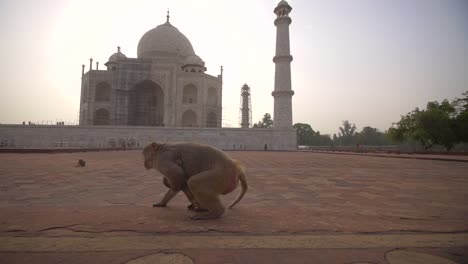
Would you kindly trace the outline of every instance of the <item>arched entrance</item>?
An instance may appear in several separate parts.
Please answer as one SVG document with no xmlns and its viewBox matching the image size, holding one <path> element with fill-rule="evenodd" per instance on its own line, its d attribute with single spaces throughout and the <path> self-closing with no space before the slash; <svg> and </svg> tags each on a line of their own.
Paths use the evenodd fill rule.
<svg viewBox="0 0 468 264">
<path fill-rule="evenodd" d="M 105 109 L 101 108 L 102 109 L 98 109 L 94 114 L 94 125 L 108 125 L 110 124 L 109 121 L 110 118 L 109 111 Z"/>
<path fill-rule="evenodd" d="M 185 86 L 183 90 L 183 103 L 186 104 L 196 104 L 197 102 L 198 93 L 197 88 L 192 84 L 188 84 L 190 85 Z"/>
<path fill-rule="evenodd" d="M 197 125 L 197 117 L 195 113 L 191 110 L 187 110 L 182 116 L 182 126 L 185 127 L 196 127 Z"/>
<path fill-rule="evenodd" d="M 154 82 L 149 80 L 145 80 L 135 85 L 133 89 L 130 91 L 129 112 L 129 125 L 140 126 L 164 126 L 164 95 L 161 87 Z"/>
</svg>

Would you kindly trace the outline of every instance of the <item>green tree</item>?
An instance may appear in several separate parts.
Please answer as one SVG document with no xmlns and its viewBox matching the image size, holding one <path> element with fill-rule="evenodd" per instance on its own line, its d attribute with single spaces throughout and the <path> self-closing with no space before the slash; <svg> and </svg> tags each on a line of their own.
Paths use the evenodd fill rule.
<svg viewBox="0 0 468 264">
<path fill-rule="evenodd" d="M 297 133 L 297 141 L 298 145 L 312 145 L 313 137 L 315 133 L 315 132 L 309 124 L 301 123 L 297 123 L 293 125 L 293 128 L 295 128 Z"/>
<path fill-rule="evenodd" d="M 299 145 L 314 146 L 328 146 L 332 144 L 332 141 L 329 135 L 322 135 L 321 136 L 320 131 L 314 131 L 310 125 L 309 124 L 301 123 L 297 123 L 292 126 L 296 129 L 297 133 L 297 140 Z"/>
<path fill-rule="evenodd" d="M 333 145 L 338 144 L 339 144 L 339 139 L 337 135 L 335 134 L 333 134 L 332 141 Z"/>
<path fill-rule="evenodd" d="M 467 91 L 462 94 L 465 97 L 455 99 L 453 103 L 453 106 L 455 110 L 456 115 L 454 119 L 452 124 L 452 128 L 458 141 L 461 142 L 468 142 L 468 91 Z"/>
<path fill-rule="evenodd" d="M 441 103 L 436 102 L 428 102 L 426 110 L 421 112 L 418 121 L 419 121 L 418 126 L 427 133 L 429 139 L 433 144 L 442 145 L 449 151 L 450 151 L 457 141 L 457 138 L 452 127 L 454 121 L 451 117 L 455 114 L 455 109 L 451 103 L 447 100 L 445 100 Z"/>
<path fill-rule="evenodd" d="M 312 138 L 312 145 L 321 146 L 329 146 L 333 145 L 332 140 L 329 135 L 325 134 L 326 135 L 321 135 L 319 130 L 318 130 Z"/>
<path fill-rule="evenodd" d="M 265 113 L 263 118 L 262 119 L 262 120 L 257 123 L 253 125 L 253 128 L 272 128 L 273 126 L 273 121 L 270 114 L 269 113 Z"/>
<path fill-rule="evenodd" d="M 436 101 L 428 103 L 426 109 L 422 110 L 416 109 L 406 115 L 401 117 L 400 121 L 394 124 L 389 130 L 389 135 L 391 139 L 397 142 L 401 142 L 407 140 L 414 140 L 421 143 L 421 144 L 426 150 L 430 149 L 433 145 L 442 145 L 449 151 L 458 142 L 462 141 L 462 135 L 457 134 L 457 129 L 461 131 L 460 128 L 463 127 L 463 119 L 461 123 L 457 122 L 458 118 L 464 119 L 461 116 L 462 111 L 457 115 L 457 109 L 454 105 L 454 102 L 450 103 L 448 100 L 444 100 L 441 104 Z"/>
<path fill-rule="evenodd" d="M 454 121 L 452 127 L 458 142 L 468 142 L 468 111 L 465 111 L 457 116 Z"/>
<path fill-rule="evenodd" d="M 361 132 L 355 134 L 355 139 L 357 143 L 365 145 L 379 146 L 384 145 L 388 145 L 389 143 L 386 133 L 384 133 L 380 132 L 377 128 L 369 127 L 371 126 L 365 126 L 361 131 Z"/>
<path fill-rule="evenodd" d="M 415 115 L 420 110 L 417 108 L 411 112 L 407 113 L 405 116 L 401 116 L 400 121 L 393 123 L 391 129 L 390 127 L 388 133 L 391 140 L 395 142 L 402 142 L 412 137 L 410 133 L 414 128 L 415 127 L 414 123 Z"/>
<path fill-rule="evenodd" d="M 342 120 L 342 125 L 343 126 L 339 127 L 339 134 L 338 138 L 340 146 L 341 145 L 352 145 L 354 142 L 354 137 L 356 132 L 356 128 L 355 124 L 352 124 L 347 120 L 343 121 Z"/>
</svg>

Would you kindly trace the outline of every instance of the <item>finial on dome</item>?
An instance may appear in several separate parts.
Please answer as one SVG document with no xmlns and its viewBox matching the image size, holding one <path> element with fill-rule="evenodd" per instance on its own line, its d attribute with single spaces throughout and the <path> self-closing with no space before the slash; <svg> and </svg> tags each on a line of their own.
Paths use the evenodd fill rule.
<svg viewBox="0 0 468 264">
<path fill-rule="evenodd" d="M 170 19 L 169 11 L 169 7 L 167 11 L 167 17 L 166 15 L 167 21 L 168 24 L 169 22 L 169 17 Z"/>
<path fill-rule="evenodd" d="M 121 47 L 119 45 L 117 48 L 118 53 L 121 53 Z"/>
</svg>

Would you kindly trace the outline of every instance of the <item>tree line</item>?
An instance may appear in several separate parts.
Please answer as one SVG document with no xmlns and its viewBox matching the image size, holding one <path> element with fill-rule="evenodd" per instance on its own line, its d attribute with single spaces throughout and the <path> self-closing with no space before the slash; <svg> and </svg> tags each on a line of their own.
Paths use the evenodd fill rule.
<svg viewBox="0 0 468 264">
<path fill-rule="evenodd" d="M 457 144 L 462 143 L 468 143 L 468 91 L 463 93 L 461 98 L 457 98 L 451 101 L 445 99 L 440 103 L 436 101 L 428 102 L 425 109 L 420 109 L 416 107 L 413 111 L 401 116 L 400 120 L 392 125 L 387 131 L 380 131 L 376 128 L 369 126 L 364 127 L 358 132 L 355 125 L 347 120 L 343 121 L 338 133 L 331 136 L 327 134 L 321 134 L 319 130 L 315 131 L 309 124 L 301 123 L 297 123 L 293 125 L 297 132 L 298 145 L 313 146 L 344 146 L 365 145 L 380 146 L 394 144 L 417 144 L 428 150 L 435 146 L 442 146 L 449 151 Z M 269 128 L 273 127 L 273 121 L 270 114 L 266 112 L 262 120 L 253 125 L 253 128 Z"/>
<path fill-rule="evenodd" d="M 412 111 L 401 117 L 401 119 L 390 128 L 388 132 L 390 138 L 396 142 L 417 142 L 421 144 L 426 151 L 436 145 L 444 146 L 449 152 L 456 144 L 468 142 L 468 91 L 462 94 L 463 97 L 450 101 L 446 99 L 440 103 L 436 101 L 427 103 L 426 109 L 422 109 L 416 108 Z"/>
<path fill-rule="evenodd" d="M 293 125 L 297 132 L 298 145 L 315 146 L 347 146 L 359 144 L 368 145 L 386 145 L 390 144 L 389 140 L 386 133 L 380 132 L 377 128 L 373 128 L 369 126 L 364 127 L 360 132 L 356 131 L 356 125 L 351 123 L 346 119 L 339 128 L 339 132 L 337 136 L 335 133 L 332 137 L 327 134 L 321 134 L 320 131 L 315 131 L 309 124 L 301 123 L 297 123 Z M 266 113 L 262 119 L 253 125 L 253 128 L 273 128 L 273 121 L 270 114 Z"/>
<path fill-rule="evenodd" d="M 309 124 L 299 123 L 294 124 L 293 128 L 296 128 L 297 134 L 298 145 L 315 146 L 344 146 L 367 145 L 377 146 L 390 145 L 391 143 L 386 132 L 382 132 L 375 128 L 369 126 L 363 127 L 361 131 L 357 131 L 356 125 L 351 123 L 346 119 L 339 128 L 338 134 L 333 134 L 333 136 L 326 134 L 321 134 L 320 131 L 314 131 Z"/>
</svg>

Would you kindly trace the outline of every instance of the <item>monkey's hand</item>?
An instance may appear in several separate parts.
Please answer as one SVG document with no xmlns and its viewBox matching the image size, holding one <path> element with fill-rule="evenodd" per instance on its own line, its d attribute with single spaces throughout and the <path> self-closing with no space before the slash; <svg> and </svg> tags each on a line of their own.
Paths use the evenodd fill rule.
<svg viewBox="0 0 468 264">
<path fill-rule="evenodd" d="M 179 192 L 174 191 L 170 189 L 169 189 L 164 196 L 162 200 L 157 203 L 152 206 L 154 207 L 166 207 L 167 203 Z"/>
</svg>

